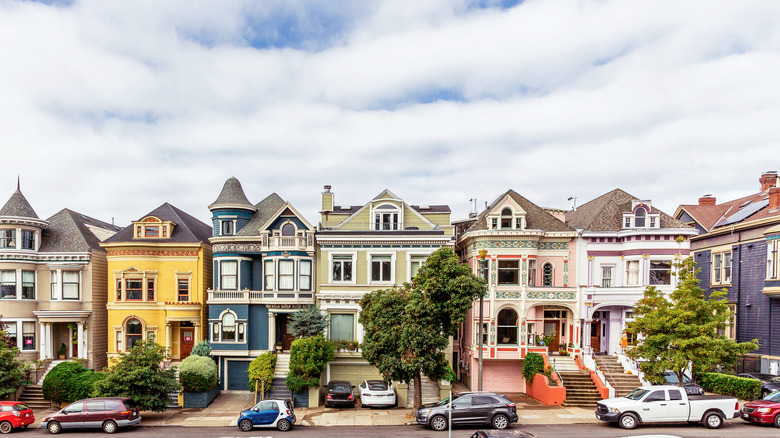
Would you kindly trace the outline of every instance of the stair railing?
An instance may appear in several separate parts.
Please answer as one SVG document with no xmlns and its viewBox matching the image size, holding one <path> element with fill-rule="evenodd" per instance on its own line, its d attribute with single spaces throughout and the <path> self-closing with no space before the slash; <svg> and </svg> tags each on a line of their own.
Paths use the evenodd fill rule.
<svg viewBox="0 0 780 438">
<path fill-rule="evenodd" d="M 560 379 L 560 383 L 562 387 L 565 387 L 564 382 L 563 376 L 559 373 L 554 358 L 552 358 L 552 363 L 551 363 L 553 370 L 553 372 L 557 374 L 559 379 Z"/>
<path fill-rule="evenodd" d="M 597 364 L 599 365 L 599 369 L 609 381 L 611 381 L 613 388 L 617 388 L 617 383 L 614 377 L 608 367 L 604 366 L 605 365 L 602 360 L 597 360 Z"/>
</svg>

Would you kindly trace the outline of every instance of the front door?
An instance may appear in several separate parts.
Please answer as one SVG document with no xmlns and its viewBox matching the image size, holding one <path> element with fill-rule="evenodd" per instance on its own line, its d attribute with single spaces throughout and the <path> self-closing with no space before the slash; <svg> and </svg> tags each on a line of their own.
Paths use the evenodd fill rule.
<svg viewBox="0 0 780 438">
<path fill-rule="evenodd" d="M 544 333 L 545 337 L 552 336 L 552 341 L 547 345 L 548 351 L 553 352 L 557 352 L 559 349 L 560 336 L 559 329 L 560 323 L 556 320 L 552 321 L 544 321 Z"/>
<path fill-rule="evenodd" d="M 282 344 L 282 349 L 285 351 L 289 351 L 292 343 L 295 339 L 291 332 L 289 325 L 289 321 L 288 314 L 278 314 L 276 322 L 279 333 L 278 339 Z"/>
<path fill-rule="evenodd" d="M 600 341 L 601 335 L 600 328 L 601 324 L 600 320 L 595 320 L 591 322 L 591 347 L 594 352 L 601 352 Z"/>
<path fill-rule="evenodd" d="M 194 328 L 188 327 L 181 327 L 180 332 L 181 336 L 181 340 L 180 347 L 181 345 L 180 358 L 182 360 L 189 356 L 192 350 L 194 343 Z"/>
</svg>

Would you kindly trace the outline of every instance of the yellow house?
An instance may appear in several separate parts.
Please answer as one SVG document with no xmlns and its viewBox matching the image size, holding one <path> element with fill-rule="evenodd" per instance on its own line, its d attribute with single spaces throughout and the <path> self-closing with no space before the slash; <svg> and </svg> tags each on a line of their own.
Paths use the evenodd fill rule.
<svg viewBox="0 0 780 438">
<path fill-rule="evenodd" d="M 139 340 L 152 339 L 168 348 L 173 359 L 180 360 L 188 356 L 196 343 L 204 339 L 207 315 L 206 302 L 206 290 L 212 283 L 212 252 L 208 239 L 211 235 L 211 227 L 170 204 L 165 203 L 100 244 L 107 251 L 108 273 L 108 357 L 115 357 L 121 352 L 125 352 Z"/>
</svg>

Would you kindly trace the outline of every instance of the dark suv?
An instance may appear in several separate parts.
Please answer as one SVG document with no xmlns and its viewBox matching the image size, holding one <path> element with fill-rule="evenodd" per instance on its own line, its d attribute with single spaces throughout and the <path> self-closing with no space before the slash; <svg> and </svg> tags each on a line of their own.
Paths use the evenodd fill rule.
<svg viewBox="0 0 780 438">
<path fill-rule="evenodd" d="M 98 398 L 79 400 L 52 414 L 46 416 L 41 423 L 40 427 L 48 430 L 51 434 L 56 434 L 65 429 L 87 429 L 92 428 L 101 429 L 108 434 L 116 432 L 118 428 L 131 426 L 141 422 L 138 408 L 132 404 L 129 398 L 120 398 Z"/>
<path fill-rule="evenodd" d="M 489 424 L 496 429 L 506 429 L 510 423 L 519 421 L 516 409 L 516 404 L 505 397 L 491 392 L 465 392 L 453 396 L 451 416 L 453 425 L 480 424 Z M 418 409 L 415 416 L 417 422 L 438 431 L 447 429 L 450 416 L 450 402 L 448 398 L 437 403 L 425 405 Z"/>
</svg>

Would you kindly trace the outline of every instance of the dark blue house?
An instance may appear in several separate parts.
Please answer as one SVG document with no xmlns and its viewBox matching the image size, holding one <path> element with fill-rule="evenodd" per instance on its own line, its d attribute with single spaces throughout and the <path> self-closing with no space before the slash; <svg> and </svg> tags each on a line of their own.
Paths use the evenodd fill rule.
<svg viewBox="0 0 780 438">
<path fill-rule="evenodd" d="M 289 348 L 294 338 L 288 329 L 288 314 L 315 303 L 314 276 L 314 228 L 290 204 L 274 193 L 256 204 L 249 202 L 237 178 L 229 178 L 215 202 L 209 205 L 213 222 L 213 237 L 209 239 L 213 246 L 213 289 L 208 291 L 209 320 L 209 338 L 213 355 L 218 361 L 222 386 L 226 390 L 249 390 L 247 368 L 252 360 L 265 351 L 278 351 L 276 375 L 280 377 L 286 376 L 289 360 Z"/>
</svg>

